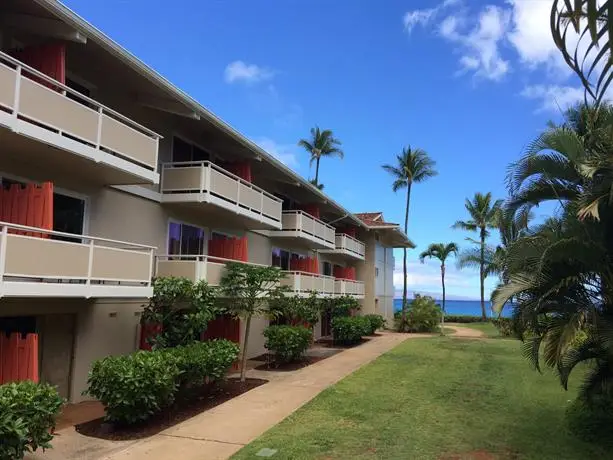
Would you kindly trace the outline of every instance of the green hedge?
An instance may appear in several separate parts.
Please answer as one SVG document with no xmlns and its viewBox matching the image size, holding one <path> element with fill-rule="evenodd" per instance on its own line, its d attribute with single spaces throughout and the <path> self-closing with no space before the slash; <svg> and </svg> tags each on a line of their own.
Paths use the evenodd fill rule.
<svg viewBox="0 0 613 460">
<path fill-rule="evenodd" d="M 385 324 L 385 319 L 381 315 L 373 314 L 368 314 L 363 316 L 369 321 L 369 328 L 366 335 L 374 335 L 377 330 L 383 328 Z"/>
<path fill-rule="evenodd" d="M 497 318 L 491 320 L 492 324 L 497 328 L 501 336 L 506 337 L 510 337 L 515 335 L 515 331 L 514 326 L 512 319 L 508 318 Z"/>
<path fill-rule="evenodd" d="M 238 356 L 238 345 L 225 340 L 218 340 L 209 342 L 199 342 L 183 347 L 150 351 L 140 351 L 124 356 L 110 356 L 94 362 L 89 375 L 87 393 L 97 399 L 105 406 L 107 420 L 118 425 L 128 425 L 144 421 L 173 403 L 178 393 L 184 388 L 201 385 L 208 380 L 217 380 L 223 377 Z"/>
<path fill-rule="evenodd" d="M 481 316 L 465 315 L 455 315 L 445 314 L 445 322 L 454 323 L 485 323 L 490 321 L 488 320 L 483 320 Z"/>
<path fill-rule="evenodd" d="M 39 384 L 29 381 L 23 381 L 0 385 L 0 460 L 22 459 L 26 453 L 35 451 L 39 448 L 46 449 L 51 447 L 50 442 L 53 438 L 51 431 L 55 424 L 55 420 L 60 411 L 63 401 L 53 386 L 46 384 Z"/>
<path fill-rule="evenodd" d="M 348 317 L 341 316 L 332 318 L 331 327 L 335 344 L 348 345 L 359 343 L 362 337 L 369 334 L 371 329 L 371 324 L 368 318 L 361 316 Z"/>
<path fill-rule="evenodd" d="M 407 309 L 406 321 L 403 322 L 401 316 L 395 317 L 395 329 L 401 332 L 433 332 L 438 330 L 442 315 L 442 311 L 439 305 L 437 305 L 433 298 L 429 296 L 424 296 L 416 295 L 409 305 Z"/>
<path fill-rule="evenodd" d="M 266 339 L 264 347 L 273 353 L 277 362 L 282 363 L 292 362 L 301 359 L 308 348 L 312 340 L 312 333 L 311 329 L 301 326 L 274 325 L 266 328 L 263 333 Z"/>
<path fill-rule="evenodd" d="M 585 441 L 611 445 L 613 444 L 613 400 L 610 396 L 602 395 L 596 395 L 589 399 L 579 397 L 567 408 L 566 415 L 566 421 L 571 432 L 576 436 Z"/>
</svg>

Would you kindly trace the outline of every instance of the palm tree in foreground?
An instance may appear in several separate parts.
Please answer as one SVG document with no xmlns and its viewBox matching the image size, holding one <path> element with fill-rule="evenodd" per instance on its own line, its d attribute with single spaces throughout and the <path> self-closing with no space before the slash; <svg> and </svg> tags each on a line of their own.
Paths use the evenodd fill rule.
<svg viewBox="0 0 613 460">
<path fill-rule="evenodd" d="M 422 182 L 438 174 L 435 168 L 435 161 L 431 159 L 425 151 L 418 148 L 412 150 L 410 146 L 403 149 L 401 154 L 396 156 L 396 165 L 391 165 L 387 164 L 382 166 L 385 171 L 392 175 L 394 179 L 391 189 L 395 192 L 406 187 L 407 191 L 405 211 L 404 230 L 405 234 L 408 234 L 408 223 L 410 200 L 412 184 Z M 402 311 L 402 324 L 406 323 L 407 281 L 407 253 L 406 246 L 403 250 L 403 288 Z"/>
<path fill-rule="evenodd" d="M 444 335 L 444 324 L 446 308 L 445 272 L 445 263 L 447 258 L 452 254 L 457 254 L 458 250 L 456 243 L 452 242 L 446 244 L 442 243 L 434 244 L 435 243 L 429 245 L 426 251 L 422 252 L 419 257 L 422 264 L 426 258 L 437 258 L 440 262 L 442 289 L 442 320 L 441 331 Z"/>
<path fill-rule="evenodd" d="M 466 199 L 465 203 L 465 207 L 470 216 L 470 220 L 466 221 L 457 221 L 452 228 L 467 230 L 468 231 L 479 232 L 479 241 L 469 240 L 479 244 L 478 253 L 470 250 L 460 255 L 460 267 L 472 265 L 476 257 L 479 265 L 480 279 L 480 297 L 482 313 L 482 319 L 487 319 L 484 294 L 484 281 L 488 274 L 488 267 L 493 266 L 488 261 L 488 256 L 491 252 L 486 245 L 486 240 L 489 235 L 488 229 L 493 228 L 497 228 L 498 224 L 502 201 L 498 200 L 492 202 L 492 197 L 490 191 L 486 194 L 476 193 L 472 200 Z"/>
<path fill-rule="evenodd" d="M 334 137 L 333 133 L 330 129 L 321 130 L 316 126 L 315 128 L 311 128 L 310 132 L 311 136 L 310 139 L 301 139 L 297 145 L 303 147 L 310 155 L 310 165 L 314 162 L 316 163 L 315 177 L 312 182 L 314 186 L 321 189 L 324 186 L 320 186 L 318 178 L 319 176 L 319 171 L 320 161 L 322 157 L 337 156 L 343 160 L 344 152 L 340 149 L 341 141 Z"/>
</svg>

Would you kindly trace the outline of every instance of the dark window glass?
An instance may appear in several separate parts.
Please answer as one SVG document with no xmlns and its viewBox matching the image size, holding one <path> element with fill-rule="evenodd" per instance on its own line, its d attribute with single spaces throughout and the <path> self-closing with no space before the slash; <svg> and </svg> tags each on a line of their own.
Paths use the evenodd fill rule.
<svg viewBox="0 0 613 460">
<path fill-rule="evenodd" d="M 332 264 L 329 262 L 323 262 L 323 274 L 327 276 L 332 276 Z"/>
<path fill-rule="evenodd" d="M 196 146 L 193 146 L 193 155 L 192 160 L 195 161 L 208 161 L 209 159 L 209 154 L 200 148 Z"/>
<path fill-rule="evenodd" d="M 173 148 L 172 157 L 174 162 L 187 162 L 192 161 L 192 145 L 188 143 L 177 137 L 173 137 Z"/>
<path fill-rule="evenodd" d="M 172 222 L 169 225 L 168 250 L 169 254 L 174 255 L 202 255 L 204 252 L 205 237 L 203 229 L 189 225 Z"/>
<path fill-rule="evenodd" d="M 53 230 L 67 233 L 82 234 L 85 214 L 85 202 L 81 199 L 59 194 L 54 194 L 53 201 Z M 75 238 L 55 236 L 52 238 L 66 241 L 81 242 L 80 238 Z"/>
</svg>

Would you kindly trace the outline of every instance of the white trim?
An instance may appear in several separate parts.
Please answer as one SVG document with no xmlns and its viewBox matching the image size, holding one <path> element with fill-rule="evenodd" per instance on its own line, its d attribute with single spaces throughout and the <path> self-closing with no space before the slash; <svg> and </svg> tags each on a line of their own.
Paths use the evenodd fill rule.
<svg viewBox="0 0 613 460">
<path fill-rule="evenodd" d="M 113 185 L 110 187 L 129 194 L 150 200 L 158 203 L 162 203 L 162 194 L 153 190 L 148 189 L 144 187 L 136 185 Z"/>
<path fill-rule="evenodd" d="M 2 288 L 0 295 L 3 297 L 20 297 L 24 298 L 33 297 L 81 298 L 95 298 L 99 297 L 126 298 L 148 298 L 153 296 L 153 286 L 127 286 L 86 284 L 64 283 L 49 283 L 21 282 L 15 281 L 13 282 L 4 282 Z"/>
</svg>

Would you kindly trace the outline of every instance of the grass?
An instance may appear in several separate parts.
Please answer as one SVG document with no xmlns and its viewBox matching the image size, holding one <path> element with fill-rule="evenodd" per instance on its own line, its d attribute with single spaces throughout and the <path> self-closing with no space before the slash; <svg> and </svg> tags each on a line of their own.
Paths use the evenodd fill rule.
<svg viewBox="0 0 613 460">
<path fill-rule="evenodd" d="M 565 393 L 554 375 L 536 373 L 521 356 L 518 342 L 511 340 L 477 340 L 438 337 L 429 339 L 413 339 L 407 341 L 322 393 L 312 401 L 231 458 L 235 460 L 259 458 L 254 455 L 265 447 L 279 450 L 272 458 L 279 459 L 419 459 L 474 459 L 500 459 L 555 460 L 588 458 L 592 460 L 610 458 L 610 453 L 576 439 L 566 431 L 564 416 L 565 409 L 576 393 L 576 387 Z"/>
<path fill-rule="evenodd" d="M 465 327 L 471 329 L 478 330 L 484 333 L 484 336 L 490 338 L 502 338 L 499 333 L 497 328 L 490 322 L 474 323 L 467 323 L 457 324 L 458 326 Z"/>
</svg>

